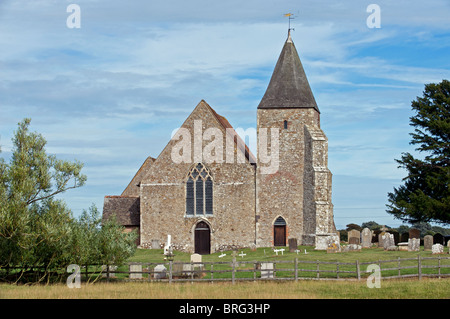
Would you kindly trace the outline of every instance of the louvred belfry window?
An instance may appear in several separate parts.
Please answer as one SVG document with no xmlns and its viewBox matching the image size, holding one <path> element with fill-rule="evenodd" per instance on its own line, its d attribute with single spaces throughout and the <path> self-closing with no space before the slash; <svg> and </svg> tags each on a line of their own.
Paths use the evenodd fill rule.
<svg viewBox="0 0 450 319">
<path fill-rule="evenodd" d="M 199 162 L 188 173 L 186 185 L 186 216 L 198 216 L 213 215 L 213 181 L 209 169 Z"/>
</svg>

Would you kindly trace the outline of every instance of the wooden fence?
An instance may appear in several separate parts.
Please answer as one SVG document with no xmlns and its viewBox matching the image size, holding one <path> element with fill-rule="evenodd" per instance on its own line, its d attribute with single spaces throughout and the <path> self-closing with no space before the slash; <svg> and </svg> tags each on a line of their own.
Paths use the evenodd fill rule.
<svg viewBox="0 0 450 319">
<path fill-rule="evenodd" d="M 421 257 L 420 255 L 416 258 L 400 258 L 389 260 L 381 260 L 366 262 L 343 262 L 302 260 L 297 257 L 293 260 L 255 261 L 238 260 L 234 256 L 232 261 L 212 262 L 182 262 L 166 261 L 162 263 L 128 263 L 118 267 L 114 266 L 82 266 L 79 270 L 83 280 L 95 281 L 99 279 L 108 281 L 113 280 L 139 281 L 184 282 L 206 282 L 231 281 L 234 285 L 235 281 L 284 280 L 362 280 L 374 273 L 367 270 L 369 265 L 377 265 L 382 279 L 407 278 L 416 277 L 420 280 L 424 277 L 450 277 L 450 257 L 443 256 L 431 257 Z M 67 269 L 52 271 L 58 273 L 61 278 L 67 278 L 68 274 Z M 0 267 L 0 273 L 10 273 L 15 267 L 6 269 Z M 38 275 L 44 273 L 40 267 L 33 267 Z M 27 273 L 34 272 L 31 268 Z"/>
<path fill-rule="evenodd" d="M 374 272 L 367 271 L 368 265 L 378 265 L 382 279 L 407 278 L 416 277 L 420 280 L 424 277 L 450 277 L 450 257 L 423 257 L 419 256 L 416 258 L 401 258 L 389 260 L 380 260 L 368 262 L 362 262 L 356 261 L 352 263 L 321 261 L 308 261 L 297 258 L 293 260 L 264 261 L 242 261 L 234 259 L 230 262 L 175 262 L 171 261 L 162 263 L 129 263 L 114 270 L 107 267 L 102 275 L 108 280 L 112 278 L 131 280 L 143 280 L 169 282 L 203 282 L 230 281 L 234 284 L 237 281 L 282 280 L 292 280 L 296 281 L 305 279 L 312 280 L 361 280 L 366 278 Z M 155 269 L 159 264 L 159 268 Z"/>
</svg>

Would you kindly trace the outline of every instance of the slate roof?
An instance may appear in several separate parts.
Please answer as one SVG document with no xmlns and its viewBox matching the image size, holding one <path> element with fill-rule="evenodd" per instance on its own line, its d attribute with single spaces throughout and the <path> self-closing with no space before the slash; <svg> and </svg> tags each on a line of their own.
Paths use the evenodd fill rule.
<svg viewBox="0 0 450 319">
<path fill-rule="evenodd" d="M 313 108 L 320 112 L 310 87 L 300 59 L 294 44 L 289 33 L 288 38 L 285 43 L 282 50 L 274 70 L 267 89 L 257 109 L 284 108 Z"/>
<path fill-rule="evenodd" d="M 112 216 L 116 216 L 117 220 L 121 225 L 126 226 L 140 226 L 140 198 L 135 196 L 105 196 L 104 200 L 102 221 L 104 222 Z"/>
</svg>

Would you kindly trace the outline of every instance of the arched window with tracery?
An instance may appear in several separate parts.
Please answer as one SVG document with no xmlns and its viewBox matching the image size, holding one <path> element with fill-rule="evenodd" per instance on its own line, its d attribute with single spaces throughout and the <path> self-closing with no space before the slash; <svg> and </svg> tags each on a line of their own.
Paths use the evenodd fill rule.
<svg viewBox="0 0 450 319">
<path fill-rule="evenodd" d="M 213 181 L 208 168 L 201 163 L 197 163 L 188 173 L 186 185 L 186 216 L 198 216 L 213 215 Z"/>
</svg>

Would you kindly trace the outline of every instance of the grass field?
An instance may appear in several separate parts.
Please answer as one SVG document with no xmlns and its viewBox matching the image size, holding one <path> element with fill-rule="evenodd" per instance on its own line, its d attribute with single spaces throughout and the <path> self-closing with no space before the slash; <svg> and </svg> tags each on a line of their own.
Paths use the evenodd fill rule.
<svg viewBox="0 0 450 319">
<path fill-rule="evenodd" d="M 361 281 L 327 281 L 305 280 L 282 282 L 238 282 L 234 285 L 230 282 L 163 283 L 159 282 L 124 282 L 116 281 L 108 283 L 104 282 L 98 282 L 94 284 L 87 284 L 83 282 L 80 289 L 70 289 L 65 284 L 39 285 L 18 285 L 0 284 L 0 298 L 13 298 L 17 299 L 30 298 L 94 299 L 98 298 L 107 299 L 112 298 L 141 299 L 145 298 L 158 299 L 189 299 L 193 298 L 208 299 L 279 299 L 303 298 L 307 299 L 322 298 L 395 299 L 450 299 L 450 277 L 438 279 L 425 277 L 420 280 L 416 277 L 411 279 L 382 279 L 380 288 L 368 288 L 364 277 Z M 257 250 L 243 249 L 244 257 L 236 257 L 243 267 L 250 265 L 250 261 L 292 261 L 295 257 L 302 261 L 320 261 L 353 263 L 357 260 L 362 263 L 401 258 L 417 258 L 418 254 L 422 257 L 432 257 L 431 252 L 422 250 L 418 252 L 396 251 L 385 251 L 379 248 L 364 249 L 360 252 L 352 252 L 333 254 L 328 254 L 324 251 L 315 251 L 311 246 L 299 247 L 302 253 L 289 253 L 287 248 L 283 255 L 277 255 L 269 248 L 258 248 Z M 164 263 L 164 256 L 161 250 L 150 250 L 138 249 L 129 262 L 156 263 Z M 220 253 L 203 256 L 203 262 L 222 261 L 232 262 L 231 252 L 227 252 L 225 257 L 219 258 Z M 189 262 L 191 254 L 179 252 L 175 252 L 175 261 Z M 450 266 L 450 259 L 444 259 L 441 264 Z M 450 274 L 450 268 L 443 268 L 442 273 Z M 382 268 L 389 268 L 391 264 L 383 264 Z M 391 272 L 387 271 L 382 273 L 383 278 Z M 424 268 L 424 274 L 431 269 Z M 250 273 L 236 273 L 244 276 Z M 446 253 L 441 257 L 449 257 Z M 360 270 L 365 273 L 365 268 Z"/>
<path fill-rule="evenodd" d="M 142 299 L 146 298 L 155 299 L 283 299 L 299 298 L 304 299 L 328 298 L 337 299 L 355 298 L 360 299 L 450 299 L 450 279 L 431 279 L 425 278 L 420 281 L 416 279 L 400 280 L 391 280 L 381 281 L 381 288 L 368 288 L 364 281 L 356 282 L 340 281 L 336 282 L 304 280 L 297 282 L 240 282 L 233 285 L 229 283 L 173 283 L 141 282 L 82 284 L 80 289 L 69 289 L 65 284 L 21 286 L 0 284 L 0 298 L 6 298 L 21 299 L 25 298 L 40 299 L 95 299 L 99 298 L 106 299 Z"/>
</svg>

